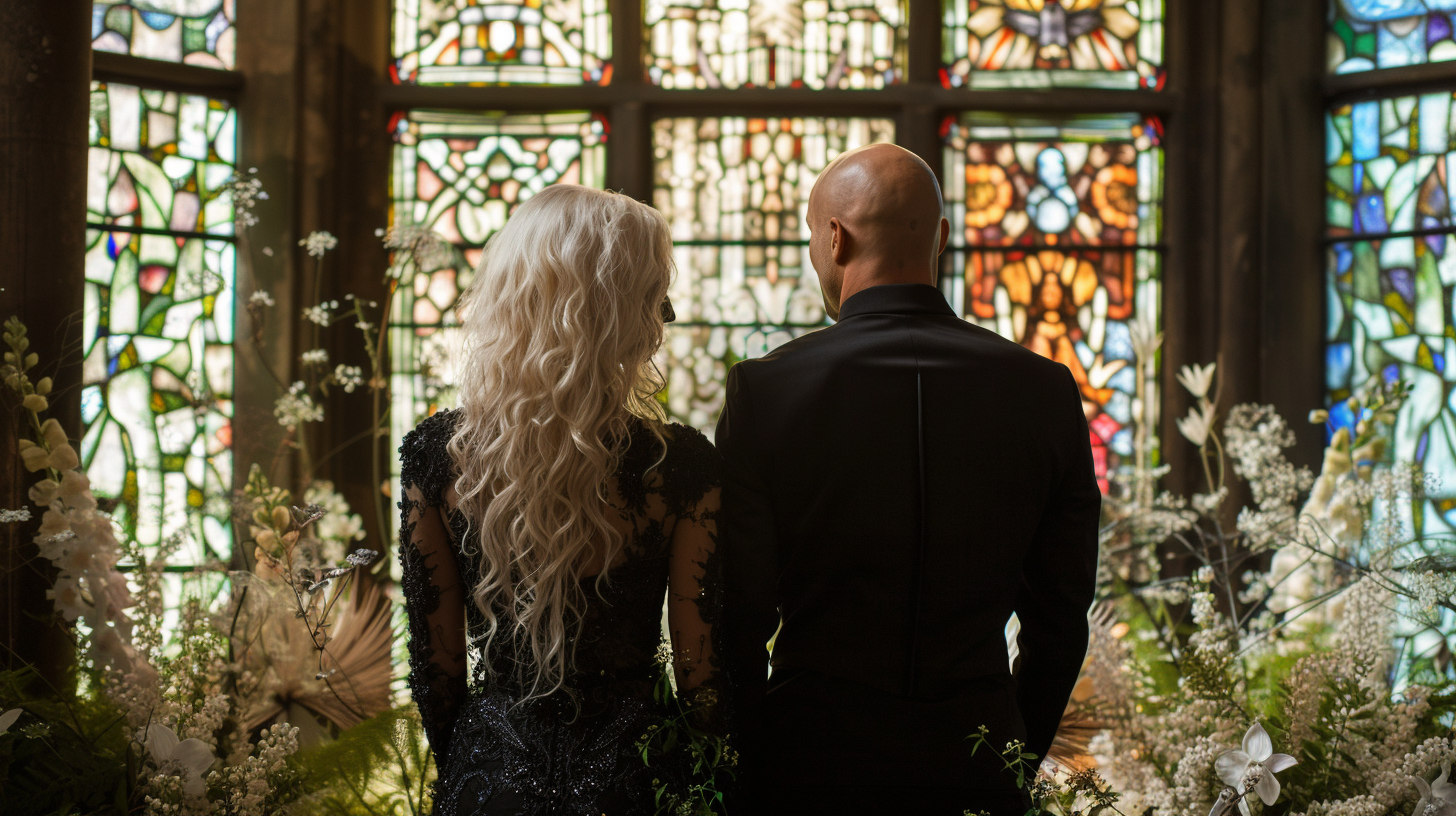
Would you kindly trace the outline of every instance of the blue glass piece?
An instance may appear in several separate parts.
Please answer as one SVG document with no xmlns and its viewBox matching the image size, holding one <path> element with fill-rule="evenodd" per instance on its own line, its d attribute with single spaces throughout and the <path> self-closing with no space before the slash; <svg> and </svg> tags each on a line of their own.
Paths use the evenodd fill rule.
<svg viewBox="0 0 1456 816">
<path fill-rule="evenodd" d="M 1126 324 L 1121 322 L 1108 321 L 1106 329 L 1103 351 L 1104 361 L 1121 360 L 1133 361 L 1135 359 L 1129 330 Z"/>
<path fill-rule="evenodd" d="M 1132 431 L 1129 427 L 1115 433 L 1108 443 L 1108 446 L 1116 453 L 1122 456 L 1131 456 L 1133 453 L 1133 440 Z"/>
<path fill-rule="evenodd" d="M 1116 391 L 1103 407 L 1106 413 L 1121 424 L 1126 425 L 1131 424 L 1131 399 L 1128 394 Z"/>
<path fill-rule="evenodd" d="M 102 398 L 100 388 L 93 385 L 83 389 L 81 397 L 82 422 L 88 425 L 95 420 L 104 406 L 104 402 Z"/>
<path fill-rule="evenodd" d="M 153 11 L 139 11 L 139 15 L 144 23 L 151 28 L 159 31 L 168 29 L 177 18 L 173 15 Z"/>
<path fill-rule="evenodd" d="M 1406 303 L 1414 305 L 1416 297 L 1414 275 L 1410 269 L 1401 268 L 1387 270 L 1387 277 L 1392 289 L 1398 293 Z"/>
<path fill-rule="evenodd" d="M 1382 377 L 1387 384 L 1392 384 L 1396 382 L 1400 379 L 1400 365 L 1392 363 L 1386 366 L 1382 371 Z"/>
<path fill-rule="evenodd" d="M 1331 391 L 1347 386 L 1353 362 L 1353 351 L 1351 343 L 1332 343 L 1327 348 L 1326 374 L 1327 386 Z"/>
<path fill-rule="evenodd" d="M 1351 17 L 1364 21 L 1376 22 L 1416 16 L 1426 13 L 1428 7 L 1420 0 L 1339 0 L 1340 4 Z"/>
<path fill-rule="evenodd" d="M 1388 231 L 1384 203 L 1384 196 L 1377 191 L 1359 196 L 1354 215 L 1354 232 L 1359 233 L 1382 233 Z"/>
<path fill-rule="evenodd" d="M 1352 148 L 1353 158 L 1357 161 L 1363 161 L 1375 158 L 1379 155 L 1380 145 L 1380 114 L 1378 102 L 1371 101 L 1352 104 Z"/>
<path fill-rule="evenodd" d="M 1075 345 L 1075 351 L 1079 360 L 1084 368 L 1092 366 L 1095 361 L 1095 354 L 1085 341 L 1078 341 Z"/>
<path fill-rule="evenodd" d="M 1130 394 L 1134 392 L 1136 387 L 1136 372 L 1133 366 L 1127 366 L 1120 370 L 1109 379 L 1108 386 L 1119 391 Z"/>
</svg>

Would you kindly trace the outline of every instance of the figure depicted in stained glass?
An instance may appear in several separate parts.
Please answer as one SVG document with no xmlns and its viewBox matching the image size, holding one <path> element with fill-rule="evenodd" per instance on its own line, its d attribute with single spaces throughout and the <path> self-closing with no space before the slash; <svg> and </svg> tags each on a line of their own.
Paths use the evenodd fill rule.
<svg viewBox="0 0 1456 816">
<path fill-rule="evenodd" d="M 657 85 L 677 89 L 759 87 L 878 88 L 900 82 L 903 76 L 907 5 L 904 0 L 648 0 L 646 17 L 649 78 Z"/>
<path fill-rule="evenodd" d="M 724 463 L 725 660 L 736 687 L 744 787 L 765 814 L 1023 813 L 1023 794 L 1000 758 L 977 752 L 966 736 L 985 726 L 992 744 L 1024 739 L 1027 752 L 1046 758 L 1086 652 L 1087 610 L 1095 590 L 1100 499 L 1081 394 L 1068 369 L 959 318 L 935 286 L 938 258 L 952 231 L 931 169 L 897 145 L 872 145 L 844 154 L 820 174 L 809 203 L 810 255 L 835 324 L 731 369 L 717 439 Z M 1068 281 L 1049 271 L 1033 290 L 1048 326 L 1096 281 L 1074 265 Z M 1003 627 L 1014 611 L 1021 621 L 1022 664 L 1012 682 Z M 763 644 L 773 636 L 772 674 Z M 1049 332 L 1038 337 L 1056 348 L 1061 340 Z"/>
<path fill-rule="evenodd" d="M 1332 22 L 1329 41 L 1329 69 L 1336 73 L 1347 73 L 1456 59 L 1456 39 L 1453 35 L 1452 12 L 1456 12 L 1456 3 L 1451 0 L 1331 0 Z"/>
<path fill-rule="evenodd" d="M 946 3 L 946 82 L 948 86 L 1009 87 L 1021 85 L 1082 85 L 1161 88 L 1162 82 L 1162 0 L 956 0 Z"/>
<path fill-rule="evenodd" d="M 609 84 L 611 77 L 611 22 L 606 0 L 395 0 L 393 74 L 398 82 L 428 84 L 548 85 Z"/>
<path fill-rule="evenodd" d="M 235 64 L 235 0 L 92 0 L 92 43 L 95 50 L 221 69 L 232 69 Z"/>
<path fill-rule="evenodd" d="M 843 150 L 894 138 L 893 124 L 889 120 L 800 118 L 766 119 L 727 117 L 664 119 L 654 124 L 656 167 L 654 202 L 672 224 L 678 273 L 673 290 L 680 321 L 671 327 L 660 364 L 668 378 L 666 401 L 670 415 L 710 433 L 723 401 L 722 385 L 728 368 L 737 360 L 762 355 L 781 344 L 827 323 L 815 275 L 807 274 L 805 214 L 808 194 L 819 172 Z"/>
<path fill-rule="evenodd" d="M 235 112 L 225 103 L 205 97 L 95 82 L 92 94 L 84 328 L 82 418 L 86 428 L 80 451 L 95 494 L 120 501 L 115 515 L 128 535 L 147 548 L 172 538 L 183 544 L 173 563 L 198 563 L 229 556 L 233 544 L 230 529 L 235 248 L 232 242 L 233 210 L 229 189 L 235 162 Z"/>
<path fill-rule="evenodd" d="M 651 360 L 662 340 L 672 262 L 668 225 L 658 212 L 625 196 L 560 184 L 527 200 L 486 249 L 467 298 L 459 409 L 434 414 L 405 437 L 402 447 L 400 554 L 409 633 L 410 687 L 440 769 L 433 801 L 440 816 L 650 813 L 664 796 L 685 796 L 689 779 L 710 786 L 726 732 L 724 716 L 730 697 L 719 658 L 718 458 L 701 432 L 667 421 L 652 394 L 662 385 Z M 671 719 L 678 747 L 648 740 Z M 660 659 L 665 592 L 671 649 Z M 566 320 L 541 320 L 541 314 L 567 315 Z"/>
<path fill-rule="evenodd" d="M 1019 129 L 969 118 L 947 126 L 948 209 L 961 226 L 954 242 L 965 250 L 952 258 L 953 267 L 964 275 L 963 306 L 967 317 L 1069 367 L 1081 388 L 1094 442 L 1098 474 L 1105 488 L 1123 458 L 1134 454 L 1133 411 L 1135 380 L 1129 323 L 1141 309 L 1157 310 L 1155 251 L 1135 248 L 1158 243 L 1160 189 L 1156 122 L 1084 122 L 1074 126 L 1028 125 L 1023 132 L 1062 138 L 1005 140 Z M 1069 140 L 1072 133 L 1088 141 Z"/>
</svg>

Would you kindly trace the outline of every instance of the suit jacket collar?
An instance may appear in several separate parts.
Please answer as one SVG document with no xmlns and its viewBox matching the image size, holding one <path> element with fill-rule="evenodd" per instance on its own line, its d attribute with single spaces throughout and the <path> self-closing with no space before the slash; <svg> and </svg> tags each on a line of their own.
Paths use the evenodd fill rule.
<svg viewBox="0 0 1456 816">
<path fill-rule="evenodd" d="M 940 290 L 927 284 L 887 284 L 868 288 L 856 293 L 841 304 L 839 322 L 859 315 L 875 313 L 940 315 L 955 317 L 955 312 L 949 306 Z"/>
</svg>

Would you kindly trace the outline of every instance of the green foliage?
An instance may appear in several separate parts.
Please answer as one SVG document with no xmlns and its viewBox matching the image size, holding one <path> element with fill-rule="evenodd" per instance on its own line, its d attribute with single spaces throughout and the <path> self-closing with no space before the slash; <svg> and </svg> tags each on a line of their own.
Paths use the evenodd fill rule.
<svg viewBox="0 0 1456 816">
<path fill-rule="evenodd" d="M 416 816 L 430 812 L 432 805 L 432 788 L 435 778 L 435 766 L 417 711 L 409 705 L 373 717 L 341 733 L 338 739 L 300 752 L 293 760 L 305 775 L 305 786 L 320 793 L 305 799 L 295 810 L 307 816 Z"/>
<path fill-rule="evenodd" d="M 1015 778 L 1017 788 L 1026 791 L 1032 804 L 1024 816 L 1105 816 L 1123 813 L 1115 806 L 1121 795 L 1111 789 L 1095 770 L 1088 769 L 1067 775 L 1063 780 L 1039 771 L 1039 756 L 1025 750 L 1025 744 L 1019 741 L 1011 741 L 999 753 L 1006 773 Z M 982 725 L 976 733 L 969 736 L 973 755 L 983 748 L 995 751 L 988 738 L 988 728 Z M 963 816 L 990 816 L 983 811 L 979 813 L 966 809 Z"/>
<path fill-rule="evenodd" d="M 76 695 L 74 677 L 62 688 L 40 697 L 29 691 L 38 680 L 30 670 L 0 672 L 0 712 L 20 707 L 23 712 L 6 734 L 0 734 L 0 785 L 6 816 L 51 816 L 59 814 L 125 814 L 133 797 L 130 782 L 135 761 L 123 732 L 124 714 L 101 695 Z"/>
<path fill-rule="evenodd" d="M 658 775 L 653 781 L 657 813 L 678 816 L 710 816 L 723 812 L 723 792 L 725 784 L 733 778 L 736 755 L 723 738 L 702 730 L 694 724 L 703 713 L 690 705 L 686 707 L 674 688 L 670 663 L 662 662 L 660 676 L 654 691 L 654 698 L 668 713 L 661 724 L 653 724 L 635 745 L 645 764 L 658 770 Z M 712 695 L 711 690 L 703 690 L 698 699 Z"/>
</svg>

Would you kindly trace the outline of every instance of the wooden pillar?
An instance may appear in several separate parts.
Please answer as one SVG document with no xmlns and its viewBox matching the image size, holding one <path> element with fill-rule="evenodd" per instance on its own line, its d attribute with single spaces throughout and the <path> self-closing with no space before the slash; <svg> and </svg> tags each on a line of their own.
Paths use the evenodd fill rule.
<svg viewBox="0 0 1456 816">
<path fill-rule="evenodd" d="M 654 163 L 650 113 L 646 105 L 639 101 L 624 99 L 612 105 L 610 111 L 611 131 L 608 142 L 607 187 L 652 204 Z M 638 0 L 613 0 L 609 6 L 612 17 L 612 85 L 630 90 L 640 90 L 646 83 L 643 34 L 643 3 Z"/>
<path fill-rule="evenodd" d="M 53 2 L 0 2 L 0 320 L 16 314 L 28 324 L 32 350 L 41 358 L 41 369 L 31 377 L 52 376 L 59 389 L 51 395 L 49 416 L 57 418 L 73 439 L 80 438 L 80 399 L 89 97 L 91 6 L 83 0 L 57 0 Z M 49 564 L 40 559 L 32 540 L 39 525 L 38 512 L 32 522 L 0 524 L 0 666 L 11 669 L 28 662 L 38 668 L 43 679 L 58 685 L 73 654 L 63 628 L 52 624 L 52 603 L 44 596 L 54 576 Z M 24 426 L 18 402 L 7 392 L 0 400 L 4 418 L 0 425 L 0 508 L 13 509 L 30 506 L 27 489 L 35 477 L 19 465 L 17 443 Z"/>
</svg>

